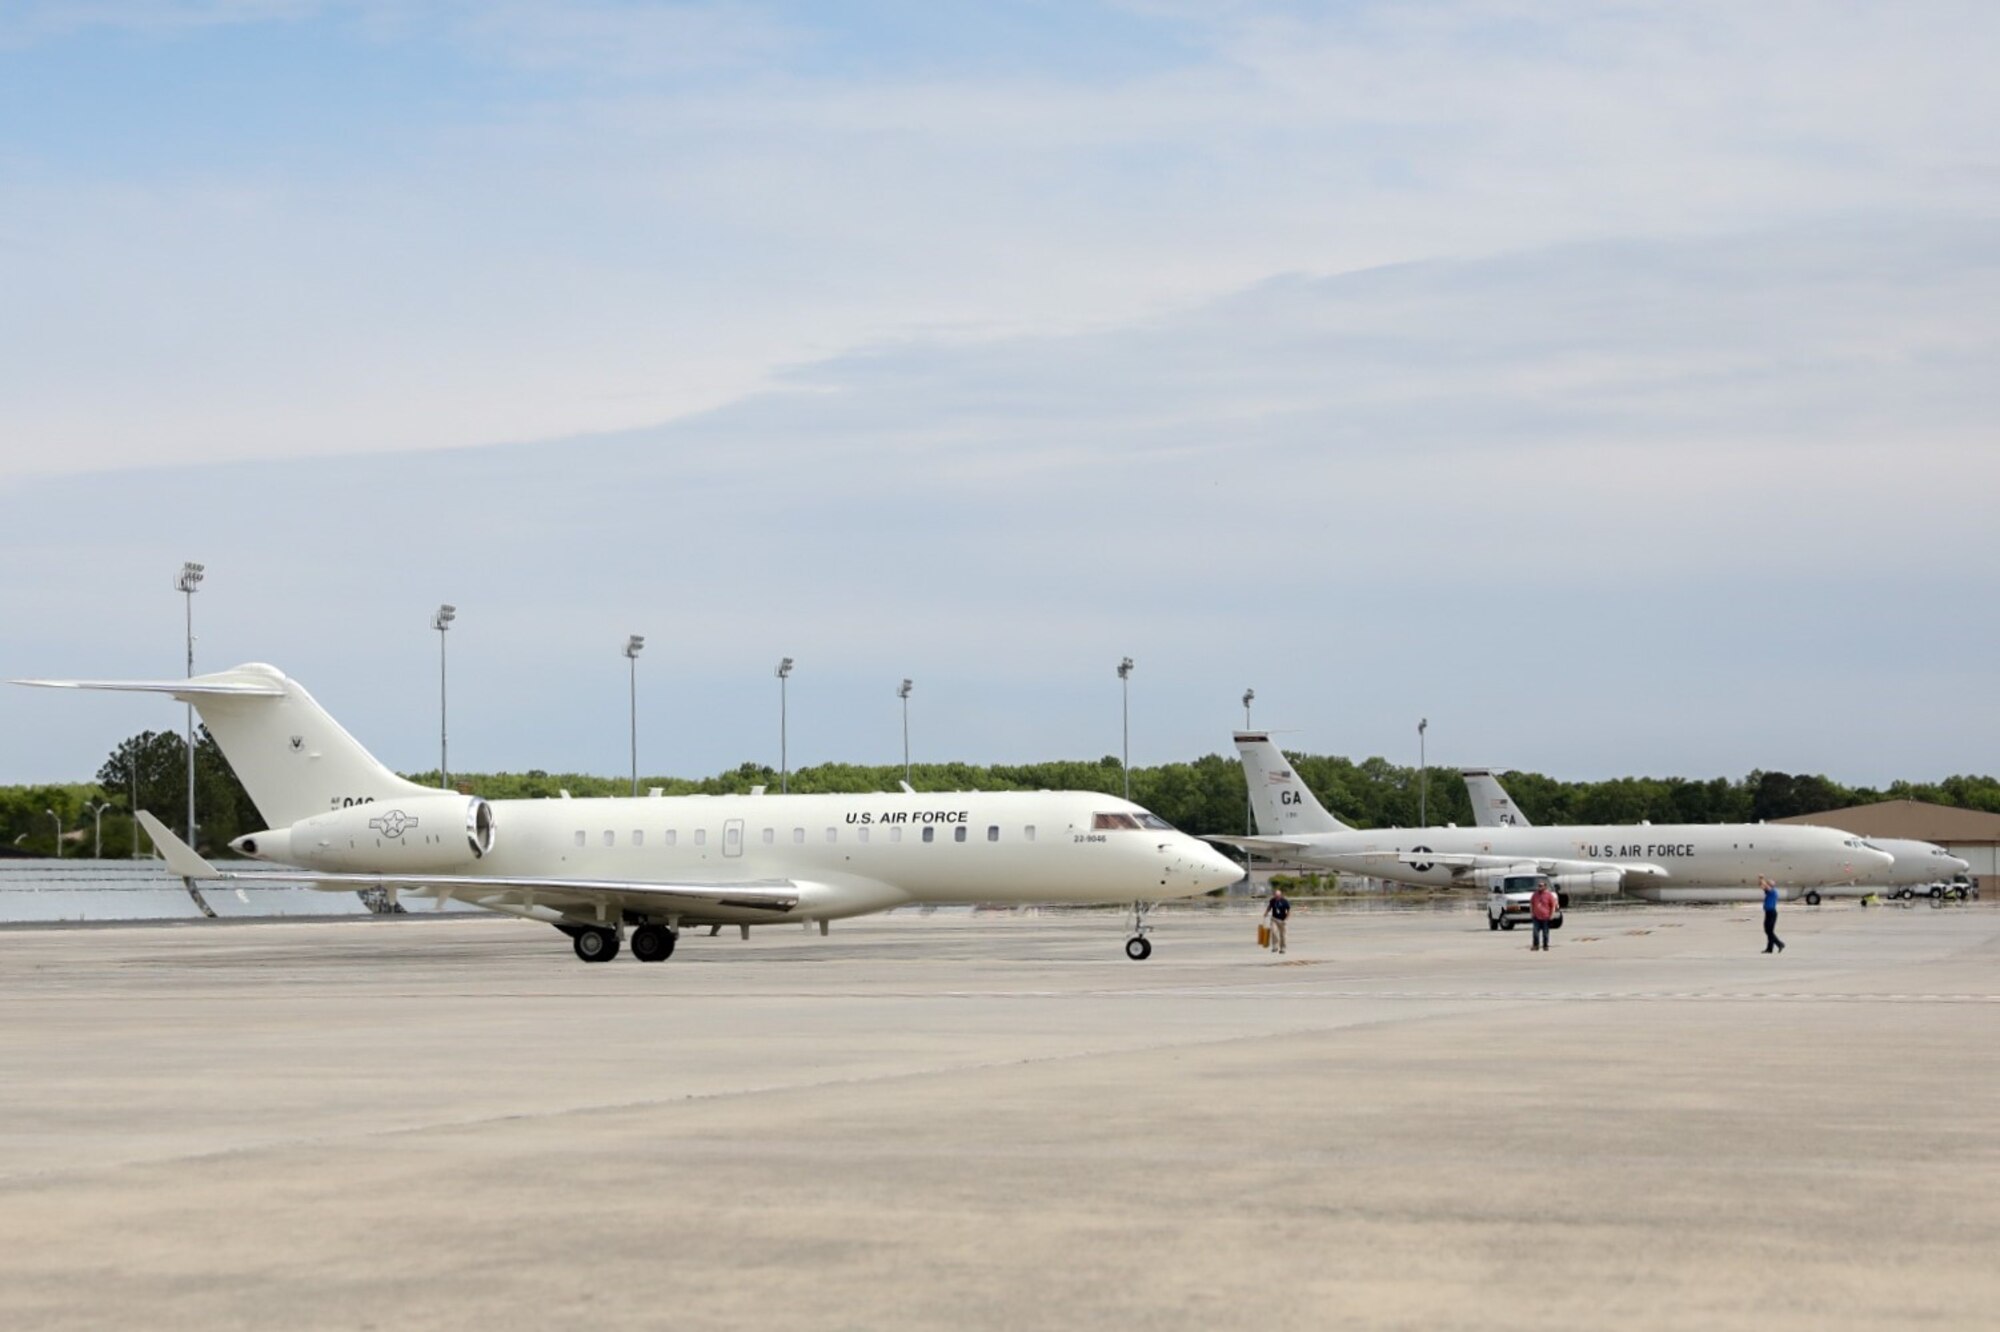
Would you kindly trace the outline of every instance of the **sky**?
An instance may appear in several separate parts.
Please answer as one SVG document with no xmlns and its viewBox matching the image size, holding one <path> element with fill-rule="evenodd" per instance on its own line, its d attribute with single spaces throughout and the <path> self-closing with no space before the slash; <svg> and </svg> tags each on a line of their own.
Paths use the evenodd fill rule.
<svg viewBox="0 0 2000 1332">
<path fill-rule="evenodd" d="M 1119 753 L 1124 655 L 1135 765 L 1227 752 L 1245 688 L 1287 748 L 1416 762 L 1421 717 L 1431 762 L 1531 769 L 1570 779 L 1808 770 L 1863 784 L 1997 770 L 2000 559 L 1986 512 L 2000 505 L 2000 9 L 1977 3 L 1437 0 L 1433 3 L 473 3 L 456 0 L 6 0 L 0 4 L 0 560 L 0 677 L 167 678 L 185 670 L 183 559 L 208 566 L 192 608 L 200 670 L 256 659 L 284 667 L 392 767 L 437 765 L 440 601 L 460 607 L 448 644 L 452 768 L 622 773 L 628 764 L 628 633 L 648 638 L 636 670 L 641 770 L 692 776 L 779 758 L 777 659 L 789 655 L 788 762 L 898 762 L 905 675 L 914 759 L 995 763 Z M 0 689 L 0 783 L 88 779 L 120 738 L 179 718 L 161 700 Z"/>
</svg>

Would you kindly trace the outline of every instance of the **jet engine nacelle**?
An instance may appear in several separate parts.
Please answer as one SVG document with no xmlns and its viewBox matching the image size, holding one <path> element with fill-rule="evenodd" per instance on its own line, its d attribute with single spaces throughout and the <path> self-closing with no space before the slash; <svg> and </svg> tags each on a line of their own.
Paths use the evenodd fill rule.
<svg viewBox="0 0 2000 1332">
<path fill-rule="evenodd" d="M 238 838 L 230 845 L 242 854 L 305 868 L 333 872 L 444 873 L 466 871 L 493 849 L 495 832 L 492 806 L 482 798 L 441 794 L 353 805 L 304 819 L 286 829 L 268 830 Z"/>
<path fill-rule="evenodd" d="M 1561 873 L 1552 876 L 1551 883 L 1559 893 L 1587 896 L 1615 896 L 1621 891 L 1622 874 L 1615 870 L 1597 870 L 1585 872 Z"/>
<path fill-rule="evenodd" d="M 1621 891 L 1622 875 L 1618 870 L 1588 868 L 1576 862 L 1568 862 L 1574 868 L 1565 868 L 1563 862 L 1553 862 L 1549 876 L 1551 886 L 1565 899 L 1572 894 L 1583 896 L 1615 896 Z M 1517 865 L 1501 867 L 1487 867 L 1476 870 L 1472 877 L 1481 889 L 1489 891 L 1511 879 L 1536 876 L 1542 872 L 1541 863 L 1525 862 Z"/>
</svg>

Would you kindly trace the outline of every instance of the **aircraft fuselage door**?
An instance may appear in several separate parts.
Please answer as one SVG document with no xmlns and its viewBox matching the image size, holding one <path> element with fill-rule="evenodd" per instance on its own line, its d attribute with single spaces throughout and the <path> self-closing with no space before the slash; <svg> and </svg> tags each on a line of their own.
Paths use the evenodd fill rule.
<svg viewBox="0 0 2000 1332">
<path fill-rule="evenodd" d="M 723 854 L 727 857 L 740 857 L 743 849 L 743 832 L 744 822 L 741 818 L 726 820 L 724 825 Z"/>
</svg>

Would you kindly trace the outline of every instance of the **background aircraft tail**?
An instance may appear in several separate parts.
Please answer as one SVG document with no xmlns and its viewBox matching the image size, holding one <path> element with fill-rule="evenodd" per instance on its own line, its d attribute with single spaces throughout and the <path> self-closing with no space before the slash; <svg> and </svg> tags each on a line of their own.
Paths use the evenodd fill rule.
<svg viewBox="0 0 2000 1332">
<path fill-rule="evenodd" d="M 254 662 L 217 673 L 170 681 L 17 681 L 39 686 L 162 693 L 193 704 L 269 828 L 280 828 L 345 805 L 437 793 L 397 776 L 372 756 L 323 709 L 303 687 L 272 666 Z"/>
<path fill-rule="evenodd" d="M 1329 813 L 1299 778 L 1288 760 L 1265 733 L 1239 732 L 1233 735 L 1243 764 L 1258 832 L 1265 836 L 1343 831 L 1348 827 Z"/>
<path fill-rule="evenodd" d="M 1489 769 L 1461 769 L 1471 801 L 1476 826 L 1509 826 L 1528 827 L 1532 825 Z"/>
</svg>

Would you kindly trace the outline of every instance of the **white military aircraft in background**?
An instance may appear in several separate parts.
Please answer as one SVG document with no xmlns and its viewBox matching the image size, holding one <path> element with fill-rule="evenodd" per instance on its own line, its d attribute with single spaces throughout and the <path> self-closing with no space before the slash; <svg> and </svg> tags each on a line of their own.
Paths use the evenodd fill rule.
<svg viewBox="0 0 2000 1332">
<path fill-rule="evenodd" d="M 1385 829 L 1351 829 L 1325 810 L 1266 733 L 1238 732 L 1235 737 L 1249 785 L 1258 836 L 1211 836 L 1209 840 L 1329 869 L 1423 885 L 1486 888 L 1524 874 L 1543 873 L 1562 894 L 1601 896 L 1626 894 L 1659 901 L 1741 900 L 1757 895 L 1760 875 L 1790 891 L 1870 878 L 1886 869 L 1892 858 L 1837 830 L 1799 825 L 1673 825 Z"/>
<path fill-rule="evenodd" d="M 269 827 L 230 844 L 243 855 L 302 867 L 301 871 L 228 871 L 209 864 L 150 815 L 140 815 L 174 873 L 195 881 L 300 883 L 328 890 L 379 889 L 446 899 L 550 924 L 570 937 L 577 957 L 596 963 L 615 957 L 629 930 L 632 953 L 644 962 L 665 960 L 686 926 L 749 926 L 781 921 L 826 922 L 914 903 L 1132 903 L 1128 957 L 1150 956 L 1145 917 L 1151 902 L 1209 892 L 1243 876 L 1234 862 L 1128 801 L 1091 792 L 917 793 L 717 796 L 494 801 L 414 784 L 392 773 L 337 724 L 300 685 L 270 665 L 250 664 L 213 674 L 172 681 L 15 681 L 26 685 L 164 693 L 194 705 Z"/>
<path fill-rule="evenodd" d="M 1806 888 L 1803 897 L 1808 904 L 1817 905 L 1821 897 L 1864 896 L 1884 889 L 1891 890 L 1953 884 L 1970 868 L 1969 862 L 1932 843 L 1910 839 L 1867 837 L 1864 843 L 1893 857 L 1886 871 L 1855 883 L 1829 884 Z M 1478 826 L 1530 827 L 1530 823 L 1490 769 L 1462 769 Z"/>
</svg>

